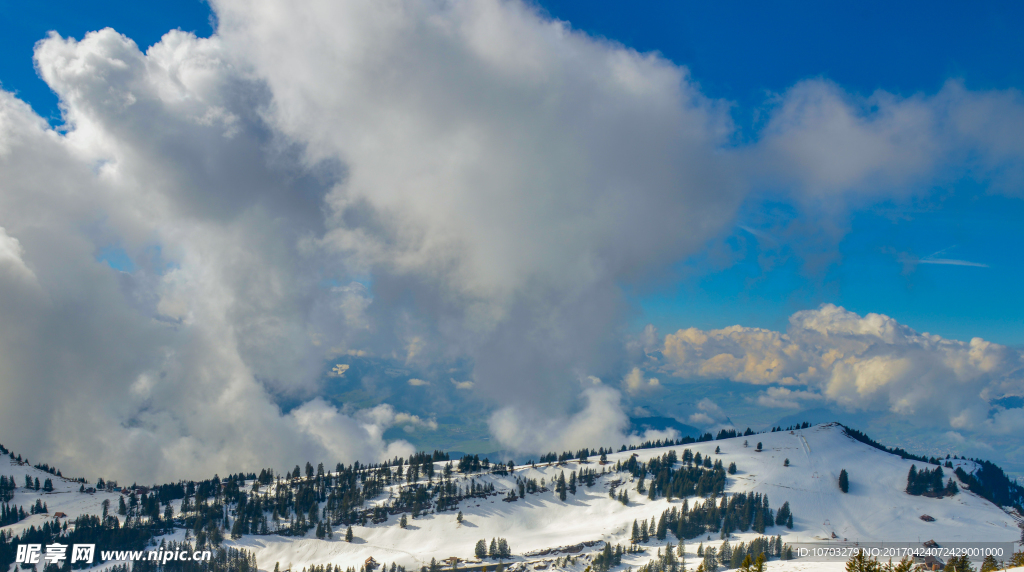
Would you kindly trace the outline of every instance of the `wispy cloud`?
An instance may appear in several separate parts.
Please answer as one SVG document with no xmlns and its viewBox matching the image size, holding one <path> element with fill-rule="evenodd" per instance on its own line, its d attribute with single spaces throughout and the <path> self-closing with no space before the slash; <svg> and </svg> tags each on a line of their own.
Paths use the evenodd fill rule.
<svg viewBox="0 0 1024 572">
<path fill-rule="evenodd" d="M 948 248 L 934 253 L 919 260 L 918 263 L 923 264 L 950 265 L 988 268 L 990 265 L 958 259 L 944 258 L 937 257 L 950 249 Z"/>
<path fill-rule="evenodd" d="M 919 261 L 920 264 L 954 265 L 955 266 L 966 266 L 988 268 L 990 265 L 974 262 L 956 259 L 934 258 L 926 258 Z"/>
<path fill-rule="evenodd" d="M 775 244 L 779 243 L 778 242 L 775 237 L 770 234 L 760 230 L 744 225 L 737 225 L 738 228 L 744 231 L 761 240 Z"/>
</svg>

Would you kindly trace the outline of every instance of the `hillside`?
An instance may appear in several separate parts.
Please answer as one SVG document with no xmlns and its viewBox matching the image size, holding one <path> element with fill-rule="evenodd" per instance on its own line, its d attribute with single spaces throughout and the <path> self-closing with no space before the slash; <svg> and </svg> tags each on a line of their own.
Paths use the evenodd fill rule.
<svg viewBox="0 0 1024 572">
<path fill-rule="evenodd" d="M 594 456 L 584 462 L 516 467 L 512 473 L 453 474 L 452 487 L 494 490 L 489 494 L 479 493 L 442 512 L 426 512 L 399 527 L 399 514 L 389 514 L 385 522 L 352 525 L 354 541 L 344 541 L 345 524 L 332 526 L 332 539 L 318 539 L 313 528 L 301 536 L 246 534 L 225 544 L 253 551 L 261 570 L 297 570 L 326 564 L 359 568 L 370 556 L 378 562 L 396 563 L 412 570 L 454 556 L 463 560 L 462 568 L 496 564 L 474 559 L 474 546 L 479 539 L 506 538 L 513 554 L 510 565 L 540 570 L 552 565 L 582 571 L 589 562 L 585 557 L 572 564 L 554 558 L 597 554 L 605 543 L 629 545 L 633 521 L 657 521 L 665 511 L 704 502 L 693 494 L 684 499 L 659 497 L 653 500 L 637 492 L 638 479 L 627 472 L 614 472 L 616 465 L 656 462 L 672 450 L 681 460 L 686 449 L 726 466 L 736 463 L 736 474 L 726 474 L 724 492 L 728 499 L 741 493 L 764 495 L 775 512 L 787 501 L 793 512 L 793 528 L 774 524 L 765 528 L 765 536 L 779 536 L 787 544 L 835 538 L 856 542 L 992 541 L 1015 542 L 1021 533 L 1014 516 L 968 490 L 961 482 L 959 494 L 941 499 L 905 493 L 910 466 L 925 467 L 920 461 L 909 461 L 850 438 L 840 425 L 829 424 L 803 429 L 609 454 L 603 466 Z M 2 529 L 18 534 L 30 526 L 39 527 L 59 511 L 72 520 L 80 514 L 100 514 L 104 498 L 117 508 L 120 492 L 81 493 L 79 484 L 12 461 L 0 474 L 14 477 L 19 486 L 11 503 L 28 507 L 39 498 L 48 505 L 49 515 L 35 515 Z M 562 502 L 553 489 L 558 475 L 593 470 L 599 474 L 590 488 L 582 484 Z M 369 507 L 395 506 L 403 490 L 408 494 L 410 484 L 395 478 L 367 503 Z M 665 540 L 644 542 L 645 553 L 624 555 L 621 567 L 641 565 L 654 558 L 660 547 L 677 539 L 670 532 Z M 699 544 L 720 546 L 720 533 L 706 532 L 686 540 L 687 568 L 695 569 Z M 770 570 L 842 570 L 842 564 L 794 561 L 771 561 Z M 306 480 L 302 478 L 262 486 L 257 494 L 250 492 L 250 505 L 259 495 L 268 500 Z M 54 479 L 54 491 L 46 494 L 21 487 L 25 477 Z M 519 492 L 518 482 L 532 479 L 546 489 L 505 502 L 509 491 Z M 761 535 L 751 530 L 732 532 L 730 543 L 748 542 Z M 837 484 L 842 468 L 849 472 L 849 493 L 843 493 Z M 628 505 L 609 496 L 609 488 L 629 491 Z M 952 460 L 969 475 L 980 468 L 969 460 Z M 181 519 L 181 499 L 170 501 L 177 519 Z M 446 462 L 434 462 L 434 470 L 440 482 Z M 185 533 L 180 528 L 164 539 L 183 540 Z M 575 546 L 581 551 L 558 552 L 552 549 Z M 252 491 L 250 479 L 239 490 Z M 460 510 L 464 517 L 461 524 L 455 519 Z M 947 469 L 945 478 L 957 478 Z"/>
</svg>

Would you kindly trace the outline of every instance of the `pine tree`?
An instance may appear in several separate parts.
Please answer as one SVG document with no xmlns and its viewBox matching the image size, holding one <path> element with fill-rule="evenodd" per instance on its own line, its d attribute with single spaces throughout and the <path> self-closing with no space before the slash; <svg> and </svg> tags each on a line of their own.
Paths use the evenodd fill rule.
<svg viewBox="0 0 1024 572">
<path fill-rule="evenodd" d="M 842 469 L 839 476 L 839 486 L 840 490 L 844 493 L 848 493 L 849 489 L 849 483 L 848 474 L 846 470 Z"/>
<path fill-rule="evenodd" d="M 492 559 L 497 559 L 498 555 L 497 543 L 496 538 L 492 538 L 492 540 L 489 546 L 488 556 Z"/>
<path fill-rule="evenodd" d="M 400 519 L 399 524 L 402 529 L 406 528 L 408 524 L 407 516 L 403 513 Z"/>
<path fill-rule="evenodd" d="M 715 547 L 709 546 L 704 551 L 704 559 L 703 563 L 704 567 L 707 572 L 717 572 L 719 565 Z"/>
<path fill-rule="evenodd" d="M 460 511 L 459 510 L 457 517 L 457 521 L 460 525 L 463 521 L 464 517 L 462 512 Z"/>
<path fill-rule="evenodd" d="M 641 539 L 640 531 L 637 520 L 634 520 L 632 528 L 631 542 L 634 544 L 640 543 Z"/>
<path fill-rule="evenodd" d="M 756 572 L 764 572 L 765 568 L 765 564 L 767 559 L 763 552 L 758 555 L 753 567 L 752 570 Z"/>
<path fill-rule="evenodd" d="M 862 550 L 858 550 L 849 560 L 845 568 L 846 572 L 880 572 L 880 567 L 878 562 L 869 558 L 866 551 Z"/>
<path fill-rule="evenodd" d="M 350 543 L 352 542 L 354 537 L 352 527 L 348 525 L 345 535 L 345 540 Z"/>
<path fill-rule="evenodd" d="M 947 572 L 974 572 L 974 569 L 966 555 L 961 555 L 950 558 L 943 570 Z"/>
<path fill-rule="evenodd" d="M 481 539 L 476 543 L 475 548 L 475 555 L 478 559 L 482 559 L 487 557 L 487 544 L 485 540 Z"/>
</svg>

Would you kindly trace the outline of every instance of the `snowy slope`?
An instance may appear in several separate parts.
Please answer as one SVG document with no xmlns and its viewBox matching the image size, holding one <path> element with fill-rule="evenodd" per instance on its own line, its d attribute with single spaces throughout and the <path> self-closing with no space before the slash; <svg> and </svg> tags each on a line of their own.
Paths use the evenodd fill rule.
<svg viewBox="0 0 1024 572">
<path fill-rule="evenodd" d="M 1021 533 L 1014 519 L 1000 508 L 962 488 L 959 495 L 942 499 L 909 496 L 904 492 L 908 470 L 913 463 L 850 439 L 838 425 L 824 425 L 791 432 L 778 432 L 663 448 L 634 451 L 642 462 L 674 449 L 680 457 L 684 449 L 737 465 L 738 473 L 727 478 L 726 493 L 755 492 L 768 495 L 774 510 L 788 500 L 793 510 L 795 525 L 792 530 L 780 526 L 768 528 L 767 535 L 781 535 L 786 544 L 828 538 L 833 534 L 851 541 L 1016 541 Z M 333 540 L 316 540 L 312 531 L 304 538 L 277 536 L 247 536 L 227 544 L 254 550 L 261 570 L 273 570 L 276 564 L 295 571 L 327 563 L 358 568 L 370 555 L 378 562 L 395 562 L 416 570 L 434 558 L 440 560 L 453 556 L 468 560 L 462 566 L 472 566 L 474 545 L 479 539 L 508 538 L 517 568 L 551 565 L 558 554 L 530 557 L 529 553 L 595 541 L 628 544 L 632 521 L 658 517 L 666 508 L 683 504 L 681 499 L 651 501 L 639 494 L 625 473 L 611 473 L 598 479 L 593 488 L 581 487 L 563 503 L 553 491 L 527 495 L 516 502 L 503 502 L 504 493 L 515 486 L 515 477 L 544 479 L 549 485 L 563 470 L 567 476 L 582 467 L 602 469 L 598 464 L 570 462 L 561 466 L 516 467 L 515 476 L 473 475 L 477 483 L 493 483 L 500 494 L 483 499 L 466 500 L 459 507 L 465 518 L 462 524 L 456 522 L 456 510 L 412 519 L 404 530 L 393 515 L 387 523 L 354 527 L 355 542 L 344 542 L 344 527 L 335 528 Z M 100 514 L 104 498 L 117 507 L 118 493 L 79 493 L 79 484 L 6 459 L 0 462 L 0 473 L 14 477 L 19 485 L 13 503 L 28 508 L 38 497 L 48 504 L 50 515 L 36 515 L 4 529 L 18 532 L 33 524 L 37 526 L 60 510 L 72 520 L 81 513 Z M 769 571 L 842 570 L 844 563 L 772 562 Z M 47 494 L 21 489 L 25 476 L 54 479 L 55 492 Z M 609 482 L 620 478 L 631 491 L 629 507 L 608 497 Z M 651 560 L 662 543 L 650 542 L 646 554 L 630 555 L 622 562 L 633 567 Z M 688 569 L 696 568 L 696 550 L 701 538 L 686 541 Z M 850 492 L 844 495 L 838 488 L 838 474 L 844 467 L 850 475 Z M 609 454 L 608 470 L 634 452 Z M 729 542 L 749 542 L 756 533 L 734 534 Z M 569 570 L 582 572 L 587 563 L 583 558 Z M 716 535 L 704 543 L 717 546 L 722 542 Z M 919 519 L 924 513 L 936 519 L 932 523 Z M 974 463 L 959 460 L 970 473 Z M 591 554 L 602 546 L 598 544 L 582 552 Z M 761 453 L 754 450 L 758 441 L 764 445 Z M 689 498 L 690 505 L 703 499 Z M 375 502 L 386 501 L 386 493 Z"/>
<path fill-rule="evenodd" d="M 1014 519 L 996 506 L 965 490 L 954 497 L 941 499 L 909 496 L 904 491 L 911 462 L 850 439 L 839 426 L 826 425 L 793 432 L 779 432 L 635 452 L 644 461 L 675 448 L 680 455 L 684 448 L 737 464 L 739 471 L 728 479 L 726 493 L 755 491 L 769 496 L 773 509 L 789 500 L 795 516 L 795 528 L 769 527 L 767 535 L 781 534 L 786 543 L 830 538 L 833 533 L 851 541 L 1016 541 L 1021 533 Z M 465 520 L 460 526 L 453 512 L 428 515 L 411 521 L 407 530 L 400 529 L 395 518 L 383 524 L 354 528 L 356 539 L 352 544 L 343 541 L 344 528 L 335 531 L 335 540 L 270 536 L 245 537 L 235 544 L 255 550 L 260 566 L 272 569 L 275 562 L 297 571 L 312 564 L 330 563 L 358 567 L 367 557 L 417 568 L 435 558 L 439 560 L 452 556 L 472 560 L 474 543 L 481 538 L 506 537 L 516 555 L 596 540 L 627 544 L 632 521 L 659 516 L 670 504 L 663 498 L 651 501 L 633 491 L 629 507 L 608 497 L 608 481 L 622 477 L 621 473 L 601 478 L 592 489 L 582 488 L 563 503 L 551 492 L 529 495 L 514 504 L 500 501 L 502 495 L 461 504 Z M 551 479 L 579 468 L 573 461 L 567 465 L 517 469 L 518 477 Z M 774 562 L 771 570 L 831 570 L 835 563 Z M 514 477 L 475 476 L 477 482 L 494 482 L 499 493 L 514 486 Z M 838 489 L 838 474 L 845 467 L 850 475 L 850 491 L 846 495 Z M 652 541 L 648 553 L 628 560 L 635 565 L 653 558 L 657 545 Z M 756 533 L 733 535 L 733 543 L 753 539 Z M 699 538 L 686 544 L 692 563 Z M 609 455 L 609 461 L 626 460 L 632 452 Z M 936 519 L 933 523 L 920 520 L 924 513 Z M 755 452 L 756 442 L 763 442 L 764 451 Z M 963 460 L 968 472 L 974 464 Z M 710 543 L 717 546 L 722 541 L 715 537 Z M 791 466 L 782 466 L 787 457 Z"/>
<path fill-rule="evenodd" d="M 36 468 L 24 462 L 20 463 L 4 455 L 0 460 L 0 474 L 9 478 L 13 476 L 18 487 L 10 504 L 23 507 L 27 513 L 38 498 L 47 506 L 49 513 L 32 515 L 17 523 L 3 527 L 3 530 L 19 534 L 30 526 L 40 527 L 45 521 L 53 519 L 53 515 L 59 512 L 65 513 L 68 517 L 62 520 L 72 521 L 80 515 L 85 514 L 102 515 L 102 502 L 106 499 L 110 500 L 112 515 L 118 506 L 118 493 L 102 491 L 91 494 L 78 492 L 83 483 L 56 476 Z M 50 492 L 31 490 L 24 488 L 26 475 L 43 483 L 48 477 L 52 481 L 54 490 Z"/>
</svg>

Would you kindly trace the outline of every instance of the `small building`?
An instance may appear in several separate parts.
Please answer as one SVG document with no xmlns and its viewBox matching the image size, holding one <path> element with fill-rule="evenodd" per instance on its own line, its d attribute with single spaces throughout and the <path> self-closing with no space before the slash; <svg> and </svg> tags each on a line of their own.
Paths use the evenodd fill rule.
<svg viewBox="0 0 1024 572">
<path fill-rule="evenodd" d="M 54 518 L 57 519 L 65 518 L 68 516 L 63 512 L 55 512 L 54 514 Z"/>
<path fill-rule="evenodd" d="M 364 563 L 365 570 L 369 572 L 377 568 L 378 564 L 372 556 L 366 559 Z"/>
</svg>

